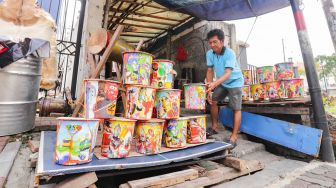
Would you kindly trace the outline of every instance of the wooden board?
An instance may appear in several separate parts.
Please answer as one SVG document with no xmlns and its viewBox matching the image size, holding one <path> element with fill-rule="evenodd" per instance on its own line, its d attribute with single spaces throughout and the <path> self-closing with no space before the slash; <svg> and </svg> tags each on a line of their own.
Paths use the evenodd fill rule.
<svg viewBox="0 0 336 188">
<path fill-rule="evenodd" d="M 16 156 L 20 148 L 21 144 L 21 142 L 10 142 L 12 143 L 8 143 L 0 155 L 0 164 L 1 168 L 0 173 L 0 187 L 4 187 L 3 183 L 5 182 L 10 171 L 14 162 Z"/>
<path fill-rule="evenodd" d="M 175 185 L 169 187 L 180 188 L 190 188 L 203 187 L 212 185 L 231 180 L 237 178 L 241 176 L 247 175 L 253 172 L 255 172 L 263 169 L 265 165 L 258 161 L 253 160 L 251 161 L 247 161 L 246 164 L 249 167 L 246 169 L 241 171 L 237 171 L 237 170 L 232 168 L 223 166 L 213 170 L 208 171 L 207 176 L 198 178 L 194 180 L 190 181 L 187 181 L 181 184 Z"/>
<path fill-rule="evenodd" d="M 52 130 L 56 130 L 57 125 L 57 121 L 56 119 L 58 118 L 54 117 L 36 117 L 35 120 L 35 126 L 33 130 L 34 131 L 43 131 Z"/>
<path fill-rule="evenodd" d="M 250 113 L 242 112 L 242 119 L 240 131 L 271 142 L 284 146 L 303 153 L 317 157 L 318 157 L 321 143 L 322 135 L 322 130 L 308 127 L 303 125 L 290 123 L 288 122 Z M 224 126 L 232 127 L 233 121 L 233 115 L 232 110 L 223 107 L 220 111 L 220 120 Z"/>
</svg>

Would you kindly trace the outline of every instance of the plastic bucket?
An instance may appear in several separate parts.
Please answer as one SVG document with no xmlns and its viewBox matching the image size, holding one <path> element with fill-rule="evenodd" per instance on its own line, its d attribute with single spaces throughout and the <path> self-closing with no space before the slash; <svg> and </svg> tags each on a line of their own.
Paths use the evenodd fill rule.
<svg viewBox="0 0 336 188">
<path fill-rule="evenodd" d="M 97 119 L 70 118 L 58 118 L 57 133 L 55 153 L 55 163 L 62 165 L 74 165 L 86 163 L 90 162 L 92 160 L 94 148 L 95 146 L 99 124 L 99 120 Z"/>
<path fill-rule="evenodd" d="M 184 86 L 184 90 L 185 108 L 187 109 L 200 110 L 204 110 L 206 107 L 206 85 L 204 84 L 185 84 Z"/>
<path fill-rule="evenodd" d="M 175 62 L 169 60 L 165 60 L 161 59 L 163 60 L 153 60 L 152 66 L 151 81 L 151 86 L 155 88 L 166 89 L 172 89 L 173 87 L 174 80 L 173 69 L 173 64 L 174 66 Z"/>
<path fill-rule="evenodd" d="M 156 103 L 155 101 L 156 108 L 157 118 L 162 119 L 174 119 L 179 118 L 180 112 L 180 102 L 181 90 L 173 89 L 165 89 L 161 90 L 157 90 L 156 95 Z"/>
<path fill-rule="evenodd" d="M 187 124 L 187 143 L 194 144 L 205 143 L 206 139 L 206 115 L 202 116 L 196 116 L 188 117 Z"/>
<path fill-rule="evenodd" d="M 136 84 L 140 85 L 149 86 L 150 84 L 150 77 L 152 66 L 153 57 L 151 54 L 144 52 L 136 51 L 132 51 L 130 52 L 124 52 L 123 55 L 123 79 L 125 84 Z"/>
</svg>

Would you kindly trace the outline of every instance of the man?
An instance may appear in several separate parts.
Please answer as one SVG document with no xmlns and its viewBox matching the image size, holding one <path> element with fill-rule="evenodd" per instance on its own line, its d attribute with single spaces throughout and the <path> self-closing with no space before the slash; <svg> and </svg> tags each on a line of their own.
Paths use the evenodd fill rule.
<svg viewBox="0 0 336 188">
<path fill-rule="evenodd" d="M 229 98 L 229 106 L 233 111 L 233 130 L 228 142 L 231 143 L 235 148 L 241 121 L 242 88 L 244 82 L 242 73 L 236 60 L 236 57 L 233 51 L 229 48 L 224 46 L 224 31 L 217 29 L 215 29 L 210 31 L 207 35 L 208 43 L 211 49 L 207 52 L 206 57 L 208 69 L 207 70 L 206 79 L 208 87 L 207 91 L 208 95 L 208 100 L 211 106 L 211 110 L 212 128 L 209 129 L 208 134 L 210 135 L 218 133 L 218 109 L 217 102 L 224 100 L 227 95 Z M 214 73 L 216 76 L 216 81 L 213 81 Z"/>
</svg>

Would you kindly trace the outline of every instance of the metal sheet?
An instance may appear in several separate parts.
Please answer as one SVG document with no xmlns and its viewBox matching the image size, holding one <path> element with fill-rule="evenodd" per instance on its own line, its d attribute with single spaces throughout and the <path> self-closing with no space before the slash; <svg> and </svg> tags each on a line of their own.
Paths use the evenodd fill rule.
<svg viewBox="0 0 336 188">
<path fill-rule="evenodd" d="M 254 114 L 245 112 L 242 112 L 242 118 L 240 131 L 257 137 L 292 149 L 303 153 L 317 157 L 318 156 L 321 143 L 322 135 L 322 130 L 314 128 L 307 127 L 299 124 L 295 124 Z M 233 121 L 233 115 L 232 110 L 223 107 L 220 111 L 220 119 L 223 125 L 230 127 L 232 127 Z"/>
<path fill-rule="evenodd" d="M 54 176 L 64 174 L 69 174 L 85 172 L 93 171 L 116 170 L 135 168 L 139 168 L 162 165 L 168 164 L 173 162 L 177 162 L 184 161 L 211 154 L 220 151 L 227 149 L 231 145 L 223 142 L 214 142 L 185 149 L 181 150 L 173 151 L 162 154 L 145 156 L 122 158 L 124 159 L 118 159 L 98 160 L 95 156 L 91 163 L 74 166 L 64 166 L 58 165 L 54 163 L 54 151 L 56 140 L 56 132 L 52 131 L 48 131 L 46 132 L 42 132 L 41 136 L 40 149 L 38 161 L 37 174 L 40 175 L 49 175 Z"/>
</svg>

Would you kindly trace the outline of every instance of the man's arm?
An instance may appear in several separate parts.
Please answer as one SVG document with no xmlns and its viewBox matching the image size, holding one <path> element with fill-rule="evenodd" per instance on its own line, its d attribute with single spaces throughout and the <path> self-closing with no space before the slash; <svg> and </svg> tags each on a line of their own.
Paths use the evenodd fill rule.
<svg viewBox="0 0 336 188">
<path fill-rule="evenodd" d="M 212 67 L 208 67 L 206 75 L 206 83 L 210 83 L 213 82 L 214 72 Z"/>
<path fill-rule="evenodd" d="M 224 72 L 223 76 L 222 76 L 214 82 L 211 83 L 211 81 L 208 88 L 208 91 L 207 92 L 212 90 L 222 83 L 226 81 L 230 76 L 232 72 L 232 68 L 225 68 L 225 72 Z M 208 78 L 208 73 L 207 75 L 207 80 Z M 209 72 L 209 69 L 208 70 Z"/>
</svg>

